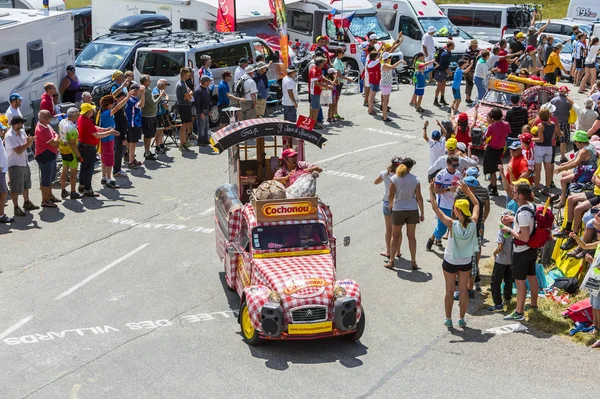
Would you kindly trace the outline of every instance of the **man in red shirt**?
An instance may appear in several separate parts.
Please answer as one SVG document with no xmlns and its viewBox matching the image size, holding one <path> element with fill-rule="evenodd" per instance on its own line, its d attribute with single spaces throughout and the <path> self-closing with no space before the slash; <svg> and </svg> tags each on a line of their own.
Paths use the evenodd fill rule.
<svg viewBox="0 0 600 399">
<path fill-rule="evenodd" d="M 496 78 L 504 80 L 507 78 L 507 74 L 509 69 L 509 64 L 512 63 L 514 58 L 520 56 L 522 53 L 522 51 L 509 55 L 507 51 L 506 52 L 507 43 L 505 39 L 501 39 L 498 45 L 500 49 L 497 55 L 499 58 L 497 62 L 497 68 L 498 70 L 495 75 Z"/>
<path fill-rule="evenodd" d="M 506 177 L 509 182 L 513 182 L 517 181 L 522 178 L 528 179 L 531 182 L 527 159 L 523 155 L 521 143 L 518 141 L 516 141 L 511 144 L 509 148 L 511 157 L 506 170 Z"/>
<path fill-rule="evenodd" d="M 316 121 L 321 107 L 320 102 L 320 96 L 323 88 L 333 89 L 333 86 L 329 80 L 323 77 L 322 72 L 326 59 L 322 57 L 316 57 L 314 66 L 310 69 L 309 74 L 310 111 L 309 117 Z M 320 129 L 324 127 L 317 123 L 314 127 Z"/>
<path fill-rule="evenodd" d="M 81 106 L 80 116 L 77 123 L 78 131 L 78 148 L 83 160 L 80 167 L 79 184 L 79 190 L 86 197 L 98 197 L 98 194 L 93 191 L 92 186 L 92 179 L 96 157 L 97 147 L 101 138 L 111 135 L 118 136 L 121 134 L 112 128 L 105 128 L 97 127 L 92 119 L 96 108 L 94 104 L 83 103 Z"/>
<path fill-rule="evenodd" d="M 42 196 L 42 201 L 41 206 L 47 208 L 57 208 L 56 203 L 61 201 L 52 194 L 51 185 L 54 179 L 56 172 L 56 161 L 59 143 L 59 137 L 49 125 L 52 117 L 49 111 L 45 110 L 40 110 L 38 114 L 38 121 L 35 131 L 35 159 L 38 164 L 40 171 L 40 181 Z"/>
<path fill-rule="evenodd" d="M 41 97 L 40 110 L 45 110 L 51 113 L 51 117 L 55 117 L 55 111 L 53 99 L 53 95 L 58 93 L 55 85 L 51 82 L 47 82 L 44 86 L 45 91 Z"/>
</svg>

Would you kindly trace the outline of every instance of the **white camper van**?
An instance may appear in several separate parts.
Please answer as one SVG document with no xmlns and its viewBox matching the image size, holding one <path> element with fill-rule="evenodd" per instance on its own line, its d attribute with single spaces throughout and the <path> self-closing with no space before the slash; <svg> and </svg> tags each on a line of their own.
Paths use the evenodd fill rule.
<svg viewBox="0 0 600 399">
<path fill-rule="evenodd" d="M 0 8 L 6 8 L 27 9 L 46 10 L 43 6 L 43 0 L 0 0 Z M 49 0 L 49 5 L 48 9 L 54 11 L 60 11 L 66 9 L 64 0 Z"/>
<path fill-rule="evenodd" d="M 370 0 L 375 7 L 378 16 L 392 36 L 397 36 L 398 32 L 403 32 L 404 40 L 399 49 L 404 55 L 405 59 L 410 60 L 418 53 L 422 51 L 422 38 L 430 26 L 435 27 L 434 41 L 436 48 L 443 48 L 451 37 L 455 45 L 452 61 L 456 61 L 461 58 L 469 46 L 473 37 L 467 33 L 456 28 L 433 0 Z M 479 40 L 479 48 L 485 48 L 492 47 L 489 43 Z"/>
<path fill-rule="evenodd" d="M 0 9 L 0 37 L 12 39 L 3 42 L 0 52 L 0 112 L 4 112 L 8 106 L 8 98 L 11 93 L 19 93 L 23 98 L 21 110 L 25 118 L 29 118 L 33 115 L 29 102 L 39 99 L 44 91 L 43 85 L 47 82 L 53 82 L 58 86 L 66 74 L 66 67 L 74 63 L 74 27 L 72 13 L 51 11 L 47 13 L 43 11 L 15 9 Z"/>
<path fill-rule="evenodd" d="M 600 20 L 600 1 L 596 0 L 570 0 L 568 8 L 566 17 L 578 20 L 592 22 Z"/>
</svg>

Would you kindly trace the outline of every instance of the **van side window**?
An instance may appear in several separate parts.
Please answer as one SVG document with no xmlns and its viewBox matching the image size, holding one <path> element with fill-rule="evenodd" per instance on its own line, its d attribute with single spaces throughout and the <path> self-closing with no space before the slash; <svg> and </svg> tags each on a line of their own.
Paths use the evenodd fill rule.
<svg viewBox="0 0 600 399">
<path fill-rule="evenodd" d="M 0 54 L 0 81 L 20 74 L 20 54 L 18 49 L 14 49 Z"/>
<path fill-rule="evenodd" d="M 300 11 L 293 10 L 289 10 L 287 18 L 288 24 L 289 29 L 301 32 L 312 33 L 313 29 L 313 14 Z"/>
<path fill-rule="evenodd" d="M 196 65 L 201 65 L 201 56 L 205 54 L 210 56 L 212 60 L 211 68 L 220 68 L 237 66 L 240 58 L 245 57 L 253 60 L 255 55 L 254 52 L 251 52 L 248 43 L 240 43 L 238 44 L 220 47 L 210 50 L 198 52 L 195 55 L 195 61 Z"/>
<path fill-rule="evenodd" d="M 377 10 L 377 15 L 379 19 L 388 31 L 393 31 L 395 27 L 396 17 L 397 14 L 396 11 L 384 10 Z"/>
<path fill-rule="evenodd" d="M 453 24 L 457 26 L 473 26 L 473 10 L 453 9 L 448 9 L 446 13 L 448 17 Z"/>
<path fill-rule="evenodd" d="M 265 63 L 271 61 L 271 52 L 268 46 L 261 42 L 253 42 L 252 47 L 253 45 L 254 55 L 257 56 L 261 54 L 264 55 L 265 59 Z"/>
<path fill-rule="evenodd" d="M 156 12 L 154 11 L 145 10 L 141 10 L 140 13 L 141 14 L 156 14 Z"/>
<path fill-rule="evenodd" d="M 247 221 L 243 218 L 242 217 L 242 222 L 240 234 L 239 244 L 242 249 L 247 252 L 251 251 L 250 250 L 250 242 Z"/>
<path fill-rule="evenodd" d="M 165 53 L 140 52 L 138 58 L 137 67 L 141 74 L 147 74 L 151 76 L 171 77 L 179 75 L 179 71 L 185 64 L 185 54 L 181 52 Z"/>
<path fill-rule="evenodd" d="M 550 23 L 547 28 L 546 27 L 545 33 L 550 34 L 563 34 L 562 25 L 558 24 Z"/>
<path fill-rule="evenodd" d="M 501 23 L 502 11 L 477 10 L 475 9 L 473 19 L 473 26 L 478 27 L 501 28 Z"/>
<path fill-rule="evenodd" d="M 422 40 L 422 34 L 417 23 L 413 18 L 406 16 L 401 16 L 399 22 L 399 28 L 402 33 L 406 36 L 412 39 L 417 40 Z"/>
<path fill-rule="evenodd" d="M 44 63 L 43 52 L 43 45 L 42 40 L 38 40 L 31 42 L 27 43 L 28 70 L 30 71 L 38 68 L 43 67 Z"/>
<path fill-rule="evenodd" d="M 180 29 L 183 30 L 198 31 L 198 21 L 195 19 L 189 19 L 181 18 L 180 21 Z"/>
</svg>

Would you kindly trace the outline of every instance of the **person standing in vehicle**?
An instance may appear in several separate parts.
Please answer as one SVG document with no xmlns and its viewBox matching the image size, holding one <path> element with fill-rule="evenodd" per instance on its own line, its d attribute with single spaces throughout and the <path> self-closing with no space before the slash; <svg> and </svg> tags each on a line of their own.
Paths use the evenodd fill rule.
<svg viewBox="0 0 600 399">
<path fill-rule="evenodd" d="M 528 113 L 526 108 L 520 105 L 521 98 L 519 95 L 513 94 L 510 98 L 512 108 L 507 111 L 504 117 L 505 121 L 509 123 L 511 131 L 509 137 L 514 140 L 518 140 L 520 134 L 524 125 L 528 125 Z"/>
<path fill-rule="evenodd" d="M 209 114 L 211 106 L 211 95 L 209 89 L 209 87 L 212 81 L 210 77 L 206 76 L 202 76 L 200 81 L 194 92 L 194 106 L 196 110 L 196 114 L 199 119 L 198 142 L 199 146 L 206 146 L 210 144 L 209 140 L 210 136 L 210 119 Z"/>
<path fill-rule="evenodd" d="M 266 103 L 268 98 L 269 92 L 269 87 L 267 75 L 268 66 L 262 62 L 256 65 L 256 70 L 255 75 L 253 78 L 256 83 L 257 89 L 256 112 L 256 117 L 263 117 L 266 112 Z"/>
<path fill-rule="evenodd" d="M 76 104 L 80 102 L 82 95 L 81 84 L 75 72 L 76 72 L 75 66 L 69 65 L 66 69 L 67 74 L 63 80 L 60 86 L 60 92 L 62 95 L 62 101 Z"/>
<path fill-rule="evenodd" d="M 434 106 L 447 105 L 449 104 L 445 101 L 445 90 L 448 77 L 450 73 L 450 66 L 452 51 L 455 47 L 454 42 L 449 40 L 446 45 L 446 48 L 442 51 L 438 65 L 435 70 L 434 77 L 437 83 L 434 100 Z M 438 103 L 438 94 L 440 96 L 440 100 Z"/>
<path fill-rule="evenodd" d="M 114 114 L 115 124 L 115 128 L 120 134 L 114 138 L 114 156 L 113 177 L 126 177 L 127 175 L 122 169 L 122 164 L 124 161 L 124 152 L 126 151 L 127 137 L 127 129 L 128 124 L 124 109 L 120 109 Z M 128 96 L 128 87 L 131 81 L 129 77 L 128 79 L 120 70 L 116 70 L 112 76 L 113 84 L 110 89 L 113 96 L 118 101 L 120 101 Z"/>
<path fill-rule="evenodd" d="M 282 101 L 284 120 L 291 122 L 296 123 L 297 119 L 297 110 L 299 99 L 297 84 L 295 80 L 298 71 L 292 67 L 287 68 L 287 74 L 282 81 Z"/>
<path fill-rule="evenodd" d="M 188 86 L 186 81 L 189 79 L 192 72 L 189 68 L 183 67 L 180 72 L 180 80 L 177 84 L 176 89 L 176 102 L 179 112 L 181 121 L 180 136 L 180 150 L 185 152 L 190 150 L 191 145 L 188 141 L 188 136 L 192 131 L 192 107 L 193 91 Z"/>
<path fill-rule="evenodd" d="M 465 52 L 463 59 L 466 63 L 471 65 L 476 67 L 477 58 L 480 52 L 477 39 L 472 39 L 469 46 Z M 473 101 L 471 98 L 474 85 L 474 77 L 475 67 L 473 67 L 464 73 L 464 77 L 466 85 L 465 88 L 465 93 L 466 99 L 465 101 L 467 105 L 472 105 Z"/>
<path fill-rule="evenodd" d="M 149 75 L 144 75 L 140 78 L 140 82 L 145 88 L 143 93 L 144 97 L 144 105 L 142 109 L 142 130 L 144 138 L 144 156 L 145 160 L 157 160 L 156 155 L 151 152 L 150 148 L 152 141 L 156 136 L 156 117 L 158 104 L 162 99 L 164 95 L 164 91 L 159 93 L 158 95 L 154 95 L 150 88 L 151 80 Z"/>
<path fill-rule="evenodd" d="M 379 184 L 384 183 L 383 210 L 385 225 L 385 241 L 386 251 L 379 254 L 380 255 L 393 260 L 399 253 L 399 251 L 390 258 L 390 253 L 392 234 L 392 216 L 393 212 L 389 206 L 389 194 L 391 182 L 391 177 L 395 175 L 395 172 L 402 161 L 402 159 L 398 157 L 394 157 L 391 161 L 390 165 L 384 170 L 380 172 L 379 176 L 375 179 L 374 184 L 378 185 Z M 398 237 L 399 244 L 397 249 L 400 249 L 402 241 L 402 233 L 400 228 L 400 233 Z"/>
</svg>

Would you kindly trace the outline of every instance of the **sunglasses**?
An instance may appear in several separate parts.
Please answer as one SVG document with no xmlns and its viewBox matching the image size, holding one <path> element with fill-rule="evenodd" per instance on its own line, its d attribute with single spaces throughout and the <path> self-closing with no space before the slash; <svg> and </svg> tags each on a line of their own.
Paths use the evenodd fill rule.
<svg viewBox="0 0 600 399">
<path fill-rule="evenodd" d="M 457 164 L 452 164 L 450 165 L 454 168 L 458 168 L 459 166 L 458 162 Z"/>
</svg>

